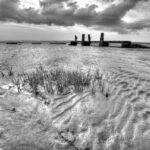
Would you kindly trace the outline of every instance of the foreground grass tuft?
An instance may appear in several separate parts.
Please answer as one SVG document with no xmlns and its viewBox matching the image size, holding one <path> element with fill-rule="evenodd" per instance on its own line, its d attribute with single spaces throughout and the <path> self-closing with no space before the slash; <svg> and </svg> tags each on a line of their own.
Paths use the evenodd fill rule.
<svg viewBox="0 0 150 150">
<path fill-rule="evenodd" d="M 74 69 L 68 69 L 60 67 L 55 68 L 47 70 L 42 67 L 41 65 L 35 69 L 36 70 L 30 73 L 26 73 L 18 74 L 14 72 L 12 67 L 9 67 L 8 72 L 8 78 L 11 78 L 12 83 L 16 86 L 19 94 L 24 86 L 26 86 L 34 95 L 38 96 L 42 93 L 54 95 L 57 94 L 64 94 L 70 92 L 83 92 L 84 89 L 90 88 L 92 93 L 93 94 L 97 93 L 96 92 L 98 88 L 102 94 L 107 98 L 110 96 L 109 89 L 108 81 L 106 79 L 105 75 L 98 69 L 95 71 L 87 70 L 86 72 L 79 69 L 78 68 Z"/>
<path fill-rule="evenodd" d="M 56 94 L 65 92 L 67 89 L 68 88 L 79 92 L 83 91 L 84 88 L 90 86 L 92 78 L 92 75 L 89 73 L 91 72 L 85 73 L 79 70 L 67 70 L 63 68 L 59 68 L 51 69 L 48 71 L 46 70 L 41 66 L 38 68 L 33 72 L 29 74 L 28 75 L 28 80 L 29 84 L 35 95 L 39 94 L 38 93 L 38 88 L 39 86 L 44 88 L 46 91 L 47 92 L 51 94 Z"/>
<path fill-rule="evenodd" d="M 58 67 L 53 69 L 47 70 L 42 67 L 42 66 L 39 66 L 35 71 L 27 75 L 27 81 L 34 94 L 37 95 L 39 94 L 39 86 L 41 89 L 41 86 L 44 90 L 45 91 L 50 94 L 60 94 L 64 93 L 68 91 L 78 92 L 82 92 L 85 88 L 89 88 L 91 89 L 93 94 L 94 94 L 96 89 L 99 88 L 102 94 L 103 93 L 107 98 L 108 96 L 108 84 L 104 77 L 103 73 L 100 72 L 100 70 L 96 70 L 95 72 L 92 72 L 89 70 L 85 72 L 82 71 L 78 69 L 73 70 L 69 69 L 61 68 Z"/>
</svg>

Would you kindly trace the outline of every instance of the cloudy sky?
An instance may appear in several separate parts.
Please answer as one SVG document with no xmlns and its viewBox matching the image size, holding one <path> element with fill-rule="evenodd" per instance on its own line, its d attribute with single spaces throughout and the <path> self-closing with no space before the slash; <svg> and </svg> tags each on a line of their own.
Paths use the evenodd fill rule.
<svg viewBox="0 0 150 150">
<path fill-rule="evenodd" d="M 75 34 L 81 36 L 82 33 L 91 34 L 93 40 L 98 40 L 100 32 L 105 32 L 107 40 L 128 40 L 137 41 L 150 42 L 150 0 L 0 0 L 0 40 L 68 40 L 73 39 Z"/>
</svg>

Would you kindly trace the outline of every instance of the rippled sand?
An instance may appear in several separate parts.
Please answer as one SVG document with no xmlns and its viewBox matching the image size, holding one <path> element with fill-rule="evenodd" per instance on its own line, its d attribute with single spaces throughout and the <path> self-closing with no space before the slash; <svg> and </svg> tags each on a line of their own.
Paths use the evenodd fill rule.
<svg viewBox="0 0 150 150">
<path fill-rule="evenodd" d="M 15 53 L 11 51 L 9 54 L 10 59 L 6 58 L 4 62 L 4 57 L 1 57 L 2 63 L 12 62 L 16 68 L 16 70 L 20 70 L 21 65 L 27 70 L 35 66 L 40 62 L 47 66 L 52 63 L 55 65 L 62 64 L 66 65 L 69 63 L 70 66 L 77 65 L 83 69 L 90 67 L 94 69 L 97 67 L 101 69 L 108 84 L 109 90 L 109 98 L 102 94 L 98 88 L 97 88 L 95 96 L 88 90 L 83 93 L 78 94 L 74 93 L 70 93 L 62 95 L 49 96 L 50 105 L 45 105 L 43 101 L 39 98 L 34 98 L 32 94 L 24 92 L 18 95 L 14 87 L 9 88 L 8 85 L 9 81 L 5 81 L 1 77 L 0 90 L 0 148 L 8 150 L 14 149 L 19 150 L 33 149 L 38 150 L 46 150 L 50 149 L 59 150 L 72 150 L 76 149 L 87 150 L 150 150 L 150 75 L 150 50 L 148 49 L 143 50 L 129 49 L 106 48 L 102 49 L 98 48 L 94 48 L 68 47 L 64 46 L 60 47 L 54 46 L 50 47 L 46 45 L 45 47 L 34 47 L 30 50 L 22 46 L 20 53 Z M 5 57 L 7 57 L 3 50 L 2 52 Z M 22 60 L 20 64 L 18 62 L 22 57 Z M 25 59 L 29 59 L 30 60 L 25 63 Z M 16 54 L 13 59 L 12 57 L 12 55 Z M 6 48 L 3 44 L 2 48 Z"/>
</svg>

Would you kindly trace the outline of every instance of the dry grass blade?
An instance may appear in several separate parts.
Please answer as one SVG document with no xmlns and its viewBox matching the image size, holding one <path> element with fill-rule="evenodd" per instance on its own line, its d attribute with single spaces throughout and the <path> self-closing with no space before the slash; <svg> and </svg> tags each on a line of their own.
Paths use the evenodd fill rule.
<svg viewBox="0 0 150 150">
<path fill-rule="evenodd" d="M 10 77 L 14 75 L 13 67 L 11 66 L 10 66 L 7 68 L 8 72 L 8 76 L 10 76 Z"/>
</svg>

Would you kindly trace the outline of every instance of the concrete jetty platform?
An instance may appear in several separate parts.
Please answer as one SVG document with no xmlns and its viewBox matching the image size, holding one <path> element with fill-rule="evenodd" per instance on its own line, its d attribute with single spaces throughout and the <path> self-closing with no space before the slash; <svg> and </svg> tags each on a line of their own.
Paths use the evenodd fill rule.
<svg viewBox="0 0 150 150">
<path fill-rule="evenodd" d="M 150 48 L 150 47 L 137 43 L 135 43 L 131 41 L 105 41 L 104 38 L 104 33 L 101 33 L 100 36 L 100 40 L 98 41 L 92 41 L 91 38 L 90 34 L 88 34 L 88 41 L 85 40 L 85 34 L 82 34 L 82 36 L 81 41 L 76 40 L 78 39 L 76 35 L 75 38 L 75 40 L 70 42 L 69 45 L 72 46 L 78 46 L 76 45 L 81 44 L 81 46 L 91 46 L 93 44 L 98 44 L 99 47 L 112 47 L 109 45 L 114 44 L 120 44 L 120 48 Z"/>
</svg>

